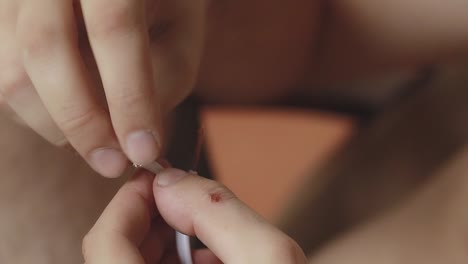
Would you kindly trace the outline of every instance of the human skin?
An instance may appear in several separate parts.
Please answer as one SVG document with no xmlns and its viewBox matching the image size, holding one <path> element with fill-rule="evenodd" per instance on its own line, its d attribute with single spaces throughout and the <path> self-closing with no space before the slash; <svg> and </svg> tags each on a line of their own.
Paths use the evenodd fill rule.
<svg viewBox="0 0 468 264">
<path fill-rule="evenodd" d="M 380 73 L 399 69 L 412 69 L 429 63 L 447 60 L 465 55 L 467 44 L 466 19 L 462 11 L 467 4 L 461 1 L 445 1 L 443 6 L 437 1 L 412 1 L 411 6 L 405 1 L 386 1 L 391 8 L 376 4 L 372 1 L 356 0 L 338 1 L 342 4 L 331 8 L 334 19 L 326 24 L 330 26 L 318 37 L 323 28 L 319 11 L 319 1 L 273 1 L 258 0 L 246 2 L 238 1 L 212 1 L 207 12 L 207 24 L 204 52 L 194 87 L 196 93 L 211 102 L 259 102 L 278 98 L 292 91 L 308 93 L 316 88 L 315 84 L 347 79 L 356 76 L 366 76 L 377 68 Z M 91 171 L 83 161 L 48 145 L 36 135 L 14 124 L 3 116 L 0 124 L 1 138 L 0 167 L 5 169 L 0 180 L 0 202 L 2 206 L 0 254 L 1 261 L 7 263 L 78 263 L 81 259 L 78 249 L 84 235 L 119 185 L 105 181 Z M 419 14 L 421 5 L 425 7 L 423 15 L 418 16 L 419 23 L 413 23 L 414 14 Z M 184 92 L 170 100 L 174 104 L 188 93 Z M 420 24 L 436 30 L 430 31 L 420 31 Z M 370 46 L 371 56 L 360 57 Z M 396 16 L 401 23 L 395 23 Z M 61 219 L 55 222 L 50 219 Z"/>
</svg>

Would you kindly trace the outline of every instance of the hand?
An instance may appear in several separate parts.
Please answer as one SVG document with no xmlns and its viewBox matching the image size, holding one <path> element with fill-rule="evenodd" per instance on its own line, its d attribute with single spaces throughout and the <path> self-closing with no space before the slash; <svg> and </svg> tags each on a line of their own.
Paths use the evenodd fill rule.
<svg viewBox="0 0 468 264">
<path fill-rule="evenodd" d="M 239 200 L 228 190 L 216 182 L 175 169 L 169 169 L 158 174 L 155 180 L 151 173 L 140 171 L 123 186 L 113 199 L 83 242 L 83 252 L 86 264 L 124 263 L 129 264 L 178 263 L 173 228 L 188 235 L 197 236 L 209 249 L 195 250 L 193 256 L 195 263 L 285 263 L 306 263 L 306 259 L 302 251 L 294 241 L 277 229 L 269 224 Z"/>
<path fill-rule="evenodd" d="M 158 157 L 161 147 L 161 116 L 188 95 L 193 86 L 198 69 L 203 39 L 204 1 L 179 0 L 175 1 L 85 0 L 0 0 L 0 100 L 6 102 L 21 120 L 49 141 L 57 145 L 71 144 L 84 159 L 97 171 L 106 176 L 118 176 L 128 164 L 127 157 L 133 162 L 143 164 L 153 161 Z"/>
</svg>

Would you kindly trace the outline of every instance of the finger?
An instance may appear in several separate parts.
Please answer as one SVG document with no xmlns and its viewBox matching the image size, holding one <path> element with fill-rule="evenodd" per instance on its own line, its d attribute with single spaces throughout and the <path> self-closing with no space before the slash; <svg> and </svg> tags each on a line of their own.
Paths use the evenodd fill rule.
<svg viewBox="0 0 468 264">
<path fill-rule="evenodd" d="M 106 94 L 113 125 L 123 149 L 134 163 L 145 165 L 151 163 L 159 156 L 160 144 L 160 136 L 159 132 L 160 114 L 159 104 L 155 92 L 149 48 L 149 42 L 145 17 L 145 0 L 82 0 L 82 8 L 91 46 L 95 56 Z"/>
<path fill-rule="evenodd" d="M 179 170 L 169 169 L 158 174 L 154 186 L 155 199 L 159 211 L 168 224 L 180 231 L 190 235 L 195 235 L 224 262 L 231 263 L 305 263 L 305 257 L 296 243 L 280 231 L 269 224 L 235 197 L 230 191 L 218 183 Z"/>
<path fill-rule="evenodd" d="M 53 143 L 58 144 L 65 141 L 64 136 L 55 124 L 39 98 L 24 68 L 23 63 L 18 50 L 16 39 L 16 26 L 19 3 L 14 1 L 0 1 L 0 40 L 0 79 L 0 95 L 3 107 L 7 109 L 10 117 L 19 123 L 27 125 L 47 140 Z"/>
<path fill-rule="evenodd" d="M 174 230 L 167 225 L 162 218 L 158 217 L 152 223 L 151 228 L 145 239 L 142 243 L 140 247 L 140 251 L 146 263 L 158 263 L 162 258 L 164 254 L 168 249 L 175 248 L 175 234 Z"/>
<path fill-rule="evenodd" d="M 67 141 L 62 133 L 50 116 L 33 86 L 19 59 L 18 60 L 4 59 L 0 58 L 0 60 L 4 66 L 1 66 L 2 76 L 0 80 L 0 93 L 5 103 L 24 124 L 28 126 L 40 135 L 50 142 L 56 145 L 65 145 Z"/>
<path fill-rule="evenodd" d="M 18 20 L 18 32 L 23 49 L 23 59 L 26 69 L 44 104 L 52 117 L 69 141 L 93 168 L 105 176 L 119 176 L 128 164 L 125 156 L 119 149 L 119 145 L 113 131 L 109 116 L 100 105 L 87 71 L 79 53 L 72 0 L 25 0 Z"/>
<path fill-rule="evenodd" d="M 198 250 L 194 251 L 193 255 L 194 263 L 197 264 L 222 264 L 221 260 L 219 260 L 219 258 L 214 255 L 212 251 L 208 249 L 200 249 L 202 250 Z"/>
<path fill-rule="evenodd" d="M 85 260 L 88 264 L 92 264 L 96 263 L 103 264 L 109 263 L 116 264 L 122 263 L 129 264 L 144 264 L 145 262 L 139 250 L 140 245 L 144 240 L 150 230 L 151 220 L 156 211 L 151 187 L 154 177 L 151 173 L 144 171 L 140 171 L 133 177 L 120 189 L 86 237 L 83 242 L 83 253 Z M 153 248 L 154 252 L 160 249 Z"/>
</svg>

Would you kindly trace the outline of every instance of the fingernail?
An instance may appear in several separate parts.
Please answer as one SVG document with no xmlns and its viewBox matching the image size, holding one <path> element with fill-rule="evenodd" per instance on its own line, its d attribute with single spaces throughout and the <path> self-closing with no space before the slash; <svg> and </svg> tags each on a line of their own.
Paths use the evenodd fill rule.
<svg viewBox="0 0 468 264">
<path fill-rule="evenodd" d="M 158 157 L 159 153 L 159 139 L 157 135 L 151 131 L 147 130 L 143 130 L 141 131 L 134 132 L 127 136 L 127 153 L 131 161 L 137 164 L 144 165 L 148 164 L 154 161 Z"/>
<path fill-rule="evenodd" d="M 90 164 L 95 170 L 101 174 L 106 177 L 112 178 L 120 176 L 128 165 L 128 161 L 125 155 L 120 151 L 115 149 L 109 148 L 104 148 L 93 151 L 90 155 Z"/>
<path fill-rule="evenodd" d="M 175 169 L 169 169 L 159 173 L 156 177 L 157 185 L 161 187 L 166 187 L 175 183 L 182 179 L 184 177 L 188 175 L 187 172 L 181 170 Z"/>
</svg>

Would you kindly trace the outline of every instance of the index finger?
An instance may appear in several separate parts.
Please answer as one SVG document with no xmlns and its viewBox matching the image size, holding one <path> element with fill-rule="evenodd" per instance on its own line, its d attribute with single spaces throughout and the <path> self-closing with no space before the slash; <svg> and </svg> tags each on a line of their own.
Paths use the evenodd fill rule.
<svg viewBox="0 0 468 264">
<path fill-rule="evenodd" d="M 168 169 L 158 174 L 154 186 L 154 195 L 159 212 L 166 222 L 177 230 L 190 235 L 196 235 L 223 263 L 305 263 L 305 257 L 297 244 L 278 229 L 268 223 L 243 203 L 230 191 L 218 183 L 180 170 Z"/>
<path fill-rule="evenodd" d="M 118 138 L 122 147 L 132 162 L 144 165 L 154 161 L 159 156 L 160 146 L 160 110 L 155 91 L 149 41 L 148 28 L 146 24 L 145 1 L 141 0 L 81 0 L 83 15 L 88 33 L 89 39 L 99 70 L 106 95 L 113 125 Z"/>
<path fill-rule="evenodd" d="M 151 173 L 144 171 L 140 171 L 123 186 L 115 196 L 94 226 L 83 241 L 83 253 L 86 263 L 90 264 L 95 263 L 104 264 L 109 263 L 116 264 L 121 263 L 130 264 L 146 264 L 139 249 L 140 244 L 141 244 L 150 230 L 152 217 L 156 212 L 154 201 L 151 188 L 154 177 Z"/>
</svg>

